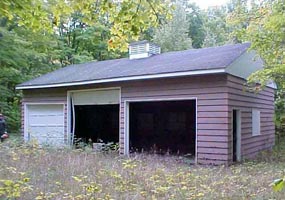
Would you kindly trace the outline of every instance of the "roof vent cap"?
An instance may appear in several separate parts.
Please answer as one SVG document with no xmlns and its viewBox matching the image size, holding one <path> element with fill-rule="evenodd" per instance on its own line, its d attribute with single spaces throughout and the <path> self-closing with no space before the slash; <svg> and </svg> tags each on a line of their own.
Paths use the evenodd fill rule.
<svg viewBox="0 0 285 200">
<path fill-rule="evenodd" d="M 129 59 L 136 59 L 145 58 L 149 57 L 153 55 L 160 54 L 161 52 L 161 48 L 157 45 L 146 40 L 142 41 L 140 41 L 131 43 L 129 46 Z"/>
</svg>

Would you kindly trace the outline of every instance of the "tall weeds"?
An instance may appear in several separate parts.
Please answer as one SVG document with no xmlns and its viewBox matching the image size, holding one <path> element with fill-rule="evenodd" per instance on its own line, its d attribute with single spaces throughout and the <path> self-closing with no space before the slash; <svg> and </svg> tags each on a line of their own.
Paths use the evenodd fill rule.
<svg viewBox="0 0 285 200">
<path fill-rule="evenodd" d="M 285 194 L 284 192 L 275 193 L 269 184 L 275 179 L 284 175 L 285 163 L 280 162 L 276 159 L 272 162 L 267 162 L 266 159 L 261 158 L 257 161 L 250 161 L 228 167 L 220 166 L 189 166 L 181 159 L 176 157 L 153 155 L 138 155 L 128 158 L 120 156 L 116 153 L 98 153 L 88 150 L 64 148 L 62 149 L 44 148 L 40 148 L 35 144 L 23 144 L 20 142 L 5 142 L 0 145 L 0 199 L 87 199 L 183 199 L 282 199 Z M 268 153 L 267 157 L 275 155 Z"/>
</svg>

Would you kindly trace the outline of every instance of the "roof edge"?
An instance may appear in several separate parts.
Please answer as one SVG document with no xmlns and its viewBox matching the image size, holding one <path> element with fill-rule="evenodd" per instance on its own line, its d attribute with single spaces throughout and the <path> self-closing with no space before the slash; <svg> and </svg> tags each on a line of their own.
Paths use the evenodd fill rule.
<svg viewBox="0 0 285 200">
<path fill-rule="evenodd" d="M 213 74 L 222 73 L 226 73 L 226 69 L 209 69 L 207 70 L 200 70 L 181 72 L 168 73 L 158 74 L 144 75 L 125 77 L 121 77 L 105 79 L 94 80 L 86 81 L 75 82 L 63 83 L 54 84 L 36 85 L 32 85 L 20 86 L 22 85 L 16 86 L 17 91 L 18 90 L 35 89 L 51 88 L 60 87 L 74 86 L 85 85 L 102 83 L 117 82 L 122 81 L 141 80 L 152 79 L 161 78 L 176 77 L 187 76 L 196 75 Z"/>
</svg>

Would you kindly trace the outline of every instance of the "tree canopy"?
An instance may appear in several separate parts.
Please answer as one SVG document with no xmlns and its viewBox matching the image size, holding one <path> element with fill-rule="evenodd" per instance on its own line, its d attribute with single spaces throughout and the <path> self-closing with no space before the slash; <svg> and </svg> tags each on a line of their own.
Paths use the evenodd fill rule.
<svg viewBox="0 0 285 200">
<path fill-rule="evenodd" d="M 188 31 L 189 25 L 187 18 L 187 14 L 185 8 L 182 3 L 179 2 L 175 4 L 175 9 L 172 14 L 173 15 L 172 20 L 162 25 L 158 28 L 155 30 L 153 38 L 154 42 L 160 45 L 163 52 L 173 51 L 184 50 L 188 49 L 192 47 L 192 43 L 191 39 L 188 35 Z"/>
<path fill-rule="evenodd" d="M 233 25 L 242 24 L 236 31 L 238 37 L 242 40 L 251 42 L 251 48 L 257 51 L 257 52 L 262 58 L 266 68 L 253 74 L 252 75 L 249 80 L 254 83 L 258 82 L 265 86 L 270 81 L 275 81 L 280 88 L 285 88 L 285 81 L 284 83 L 285 76 L 285 34 L 284 36 L 285 20 L 284 16 L 285 10 L 285 6 L 284 1 L 278 0 L 269 0 L 259 3 L 252 2 L 250 7 L 248 6 L 248 2 L 244 0 L 243 4 L 240 4 L 228 19 Z"/>
<path fill-rule="evenodd" d="M 79 14 L 77 16 L 85 26 L 92 26 L 98 23 L 98 21 L 105 20 L 110 24 L 110 37 L 108 45 L 110 49 L 119 48 L 123 51 L 127 51 L 127 42 L 130 40 L 134 40 L 138 39 L 140 32 L 145 31 L 148 27 L 156 26 L 164 20 L 170 19 L 169 8 L 170 4 L 166 1 L 154 0 L 134 0 L 130 1 L 124 0 L 120 1 L 104 0 L 86 0 L 84 1 L 70 0 L 14 0 L 16 1 L 7 0 L 0 1 L 0 16 L 3 16 L 19 26 L 24 26 L 33 31 L 38 31 L 46 33 L 49 33 L 58 31 L 58 25 L 63 24 L 68 24 L 75 14 Z"/>
</svg>

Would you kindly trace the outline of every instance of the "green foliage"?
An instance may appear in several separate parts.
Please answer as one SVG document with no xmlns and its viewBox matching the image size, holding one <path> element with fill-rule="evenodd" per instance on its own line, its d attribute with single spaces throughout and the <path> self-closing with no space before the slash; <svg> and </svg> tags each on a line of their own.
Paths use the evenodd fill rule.
<svg viewBox="0 0 285 200">
<path fill-rule="evenodd" d="M 203 44 L 205 37 L 205 18 L 204 14 L 200 9 L 195 3 L 191 3 L 186 5 L 187 16 L 189 27 L 188 35 L 192 40 L 192 47 L 195 48 L 200 48 L 204 45 Z"/>
<path fill-rule="evenodd" d="M 233 32 L 239 40 L 251 42 L 251 49 L 255 50 L 260 55 L 264 62 L 265 68 L 254 73 L 248 78 L 249 83 L 255 85 L 255 83 L 260 83 L 263 87 L 273 80 L 276 84 L 278 89 L 276 93 L 275 110 L 275 120 L 276 124 L 279 129 L 284 121 L 285 110 L 284 106 L 285 70 L 285 47 L 284 45 L 285 37 L 284 33 L 285 21 L 284 15 L 285 11 L 284 1 L 278 0 L 267 0 L 262 2 L 248 1 L 237 1 L 232 13 L 228 17 L 228 23 L 237 28 Z M 249 2 L 251 6 L 248 6 Z"/>
<path fill-rule="evenodd" d="M 285 79 L 285 67 L 284 63 L 285 59 L 285 53 L 284 55 L 285 48 L 284 44 L 285 38 L 284 34 L 285 20 L 284 16 L 285 10 L 284 1 L 278 0 L 268 0 L 257 3 L 252 3 L 250 7 L 246 6 L 247 1 L 236 9 L 230 17 L 229 21 L 235 25 L 236 24 L 246 23 L 237 33 L 241 40 L 245 41 L 250 41 L 252 45 L 251 48 L 256 50 L 257 52 L 262 58 L 266 67 L 265 69 L 253 74 L 249 79 L 250 82 L 258 82 L 262 84 L 262 85 L 266 85 L 270 80 L 274 80 L 281 89 L 285 87 L 284 77 Z"/>
<path fill-rule="evenodd" d="M 60 51 L 60 56 L 59 60 L 62 66 L 73 64 L 82 63 L 93 60 L 104 60 L 108 59 L 117 58 L 123 56 L 124 54 L 117 50 L 109 51 L 108 48 L 108 41 L 110 37 L 110 29 L 108 24 L 102 20 L 93 26 L 88 26 L 80 20 L 80 14 L 75 14 L 73 18 L 67 23 L 61 23 L 58 29 L 59 33 L 58 40 Z"/>
<path fill-rule="evenodd" d="M 216 46 L 224 42 L 226 36 L 225 25 L 225 21 L 223 18 L 225 17 L 225 13 L 223 12 L 218 8 L 214 8 L 207 11 L 207 19 L 205 23 L 206 24 L 205 29 L 205 34 L 206 32 L 204 43 L 203 41 L 203 46 L 206 47 Z"/>
<path fill-rule="evenodd" d="M 127 51 L 127 42 L 131 40 L 137 40 L 141 32 L 146 30 L 150 27 L 158 25 L 162 20 L 170 18 L 169 11 L 169 7 L 166 1 L 154 0 L 113 1 L 103 0 L 104 1 L 90 0 L 81 1 L 69 0 L 18 0 L 14 1 L 8 0 L 4 0 L 0 2 L 0 16 L 5 16 L 11 21 L 16 22 L 18 25 L 26 27 L 34 31 L 48 33 L 57 32 L 58 25 L 63 23 L 67 24 L 69 20 L 73 17 L 74 13 L 80 13 L 80 18 L 83 23 L 89 26 L 95 25 L 99 20 L 103 18 L 107 20 L 111 26 L 110 29 L 110 39 L 108 45 L 110 49 L 119 49 L 122 51 Z"/>
<path fill-rule="evenodd" d="M 221 7 L 218 7 L 210 8 L 206 11 L 205 30 L 205 38 L 203 43 L 203 47 L 209 47 L 223 45 L 227 43 L 232 43 L 230 36 L 231 31 L 227 24 L 226 19 L 228 12 L 226 5 Z"/>
<path fill-rule="evenodd" d="M 244 12 L 248 5 L 247 0 L 231 0 L 225 5 L 217 7 L 211 7 L 206 10 L 204 14 L 204 35 L 205 33 L 203 44 L 204 47 L 218 46 L 220 45 L 236 43 L 240 43 L 243 41 L 240 37 L 242 33 L 246 28 L 248 24 L 248 20 L 246 17 L 241 20 L 237 21 L 235 17 L 233 17 L 235 12 L 238 10 Z"/>
<path fill-rule="evenodd" d="M 157 29 L 155 31 L 153 41 L 154 39 L 154 42 L 161 46 L 161 48 L 163 52 L 174 51 L 185 50 L 191 48 L 191 46 L 192 42 L 190 37 L 188 37 L 188 26 L 189 26 L 186 15 L 185 7 L 178 1 L 175 5 L 175 9 L 172 14 L 173 16 L 172 20 L 162 25 Z"/>
<path fill-rule="evenodd" d="M 1 35 L 0 40 L 0 87 L 1 91 L 0 102 L 0 112 L 6 116 L 9 130 L 11 132 L 17 131 L 20 126 L 20 117 L 19 106 L 21 97 L 21 93 L 15 90 L 16 85 L 26 80 L 56 68 L 58 66 L 51 63 L 51 59 L 55 56 L 51 50 L 54 44 L 50 41 L 49 37 L 42 38 L 41 35 L 30 32 L 21 27 L 17 28 L 7 24 L 7 21 L 3 17 L 0 21 L 0 31 Z"/>
<path fill-rule="evenodd" d="M 279 89 L 276 91 L 275 98 L 275 124 L 278 129 L 277 131 L 280 130 L 282 130 L 284 125 L 285 125 L 285 104 L 284 91 L 283 89 Z"/>
<path fill-rule="evenodd" d="M 32 188 L 30 184 L 29 185 L 30 178 L 26 177 L 26 174 L 23 172 L 18 172 L 18 170 L 16 168 L 12 167 L 7 167 L 7 170 L 11 173 L 13 173 L 17 175 L 18 180 L 4 179 L 0 179 L 0 198 L 15 199 L 19 198 L 25 193 L 31 190 L 32 190 Z"/>
</svg>

